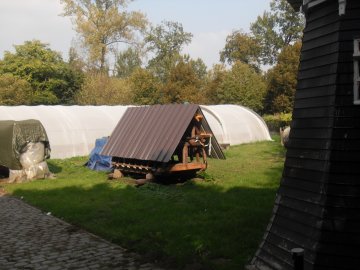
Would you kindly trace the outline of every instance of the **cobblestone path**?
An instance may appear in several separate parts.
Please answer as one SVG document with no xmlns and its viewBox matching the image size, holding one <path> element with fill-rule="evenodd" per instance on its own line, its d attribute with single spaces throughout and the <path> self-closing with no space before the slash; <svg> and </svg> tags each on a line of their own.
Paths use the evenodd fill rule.
<svg viewBox="0 0 360 270">
<path fill-rule="evenodd" d="M 31 269 L 38 270 L 87 269 L 102 269 L 150 270 L 161 270 L 160 268 L 148 263 L 141 263 L 138 256 L 127 252 L 119 246 L 110 243 L 102 239 L 77 228 L 65 222 L 50 215 L 48 215 L 16 198 L 0 194 L 0 270 Z"/>
</svg>

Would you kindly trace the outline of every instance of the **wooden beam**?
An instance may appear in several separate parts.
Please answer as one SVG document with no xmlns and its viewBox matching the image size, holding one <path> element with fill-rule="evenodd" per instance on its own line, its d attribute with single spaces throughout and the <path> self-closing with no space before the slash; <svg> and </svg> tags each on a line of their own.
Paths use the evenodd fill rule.
<svg viewBox="0 0 360 270">
<path fill-rule="evenodd" d="M 165 168 L 165 171 L 167 171 L 170 173 L 177 172 L 181 172 L 197 170 L 205 170 L 207 166 L 206 164 L 202 163 L 185 163 L 187 164 L 181 163 L 177 163 L 179 164 L 170 165 L 170 166 Z"/>
</svg>

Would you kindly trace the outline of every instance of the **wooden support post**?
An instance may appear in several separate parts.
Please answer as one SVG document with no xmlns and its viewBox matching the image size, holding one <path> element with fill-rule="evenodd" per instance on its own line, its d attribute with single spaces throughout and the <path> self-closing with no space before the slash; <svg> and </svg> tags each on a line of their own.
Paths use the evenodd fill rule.
<svg viewBox="0 0 360 270">
<path fill-rule="evenodd" d="M 205 148 L 202 148 L 203 160 L 205 164 L 207 161 L 207 157 L 206 153 Z"/>
<path fill-rule="evenodd" d="M 304 270 L 304 249 L 300 248 L 295 248 L 291 249 L 292 256 L 294 264 L 294 270 Z"/>
<path fill-rule="evenodd" d="M 183 147 L 182 156 L 182 163 L 187 164 L 188 162 L 188 150 L 189 144 L 190 143 L 186 142 Z"/>
</svg>

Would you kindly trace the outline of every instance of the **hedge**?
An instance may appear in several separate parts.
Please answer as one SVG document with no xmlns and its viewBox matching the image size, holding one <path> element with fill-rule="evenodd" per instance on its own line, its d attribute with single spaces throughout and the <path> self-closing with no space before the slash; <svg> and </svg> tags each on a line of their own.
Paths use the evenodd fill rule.
<svg viewBox="0 0 360 270">
<path fill-rule="evenodd" d="M 291 126 L 290 125 L 292 118 L 292 114 L 290 113 L 278 113 L 280 114 L 268 115 L 264 115 L 263 118 L 266 123 L 268 127 L 271 132 L 278 132 L 280 127 L 289 126 Z"/>
</svg>

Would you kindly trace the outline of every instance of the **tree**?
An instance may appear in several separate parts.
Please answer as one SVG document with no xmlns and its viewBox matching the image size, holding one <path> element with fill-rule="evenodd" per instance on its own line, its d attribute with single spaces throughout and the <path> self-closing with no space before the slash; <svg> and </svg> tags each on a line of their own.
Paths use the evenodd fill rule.
<svg viewBox="0 0 360 270">
<path fill-rule="evenodd" d="M 220 86 L 223 82 L 226 74 L 227 74 L 227 70 L 223 64 L 217 64 L 213 66 L 213 67 L 207 74 L 207 76 L 205 82 L 206 82 L 205 89 L 206 96 L 207 98 L 206 103 L 211 104 L 216 104 L 220 101 L 219 100 L 217 96 L 217 93 L 220 87 Z"/>
<path fill-rule="evenodd" d="M 231 65 L 237 61 L 240 61 L 247 64 L 251 66 L 257 70 L 259 70 L 259 57 L 261 52 L 261 48 L 255 39 L 255 38 L 246 33 L 242 33 L 244 32 L 237 30 L 232 32 L 228 37 L 227 35 L 225 47 L 220 53 L 220 61 L 223 63 L 227 63 Z"/>
<path fill-rule="evenodd" d="M 186 63 L 190 65 L 193 70 L 198 78 L 204 80 L 202 79 L 206 79 L 207 71 L 207 67 L 203 60 L 200 58 L 194 59 L 190 58 L 190 55 L 186 54 L 182 56 L 182 60 Z"/>
<path fill-rule="evenodd" d="M 129 84 L 133 92 L 133 96 L 132 101 L 133 104 L 142 105 L 150 105 L 162 103 L 161 99 L 162 95 L 160 91 L 161 85 L 160 81 L 148 70 L 142 68 L 138 68 L 134 70 L 129 78 Z"/>
<path fill-rule="evenodd" d="M 32 92 L 30 84 L 25 80 L 8 73 L 0 74 L 0 105 L 27 105 L 31 103 L 32 97 Z"/>
<path fill-rule="evenodd" d="M 198 76 L 194 67 L 190 62 L 180 61 L 175 67 L 171 69 L 168 81 L 164 84 L 162 97 L 163 103 L 182 103 L 187 102 L 201 104 L 206 100 L 206 97 L 202 83 L 202 80 Z"/>
<path fill-rule="evenodd" d="M 299 12 L 295 11 L 286 0 L 272 0 L 270 4 L 270 12 L 265 11 L 262 16 L 258 16 L 257 20 L 250 26 L 251 32 L 260 46 L 261 46 L 261 53 L 260 58 L 263 64 L 275 64 L 278 56 L 283 47 L 293 44 L 301 39 L 305 21 L 303 15 Z"/>
<path fill-rule="evenodd" d="M 27 41 L 22 45 L 15 45 L 15 53 L 6 51 L 3 59 L 0 63 L 0 74 L 9 73 L 17 77 L 25 80 L 31 85 L 32 91 L 32 95 L 31 104 L 67 104 L 72 103 L 74 94 L 78 91 L 82 82 L 82 74 L 72 69 L 67 63 L 63 61 L 60 54 L 50 49 L 48 45 L 37 40 L 32 41 Z"/>
<path fill-rule="evenodd" d="M 110 77 L 102 72 L 98 72 L 96 73 L 88 73 L 82 86 L 80 91 L 77 94 L 75 99 L 78 104 L 85 105 L 124 105 L 131 104 L 132 99 L 132 93 L 129 85 L 126 80 L 114 77 Z"/>
<path fill-rule="evenodd" d="M 85 70 L 86 66 L 86 64 L 79 55 L 78 52 L 75 47 L 71 46 L 68 53 L 68 62 L 71 68 L 79 72 L 83 72 Z"/>
<path fill-rule="evenodd" d="M 122 52 L 117 56 L 117 60 L 115 66 L 116 77 L 124 78 L 128 77 L 133 73 L 135 69 L 140 68 L 142 63 L 141 59 L 137 50 L 130 47 L 128 49 Z"/>
<path fill-rule="evenodd" d="M 267 113 L 289 113 L 292 111 L 297 81 L 297 76 L 299 64 L 299 59 L 301 47 L 301 42 L 298 42 L 293 45 L 289 45 L 283 49 L 278 58 L 278 62 L 276 66 L 269 70 L 267 76 L 267 92 L 265 100 L 265 109 Z"/>
<path fill-rule="evenodd" d="M 65 5 L 63 16 L 69 16 L 73 18 L 73 22 L 76 27 L 75 29 L 82 39 L 84 45 L 89 51 L 89 60 L 102 71 L 106 71 L 106 58 L 110 50 L 116 50 L 116 44 L 123 43 L 134 44 L 136 39 L 136 33 L 145 29 L 147 22 L 145 15 L 139 12 L 126 12 L 125 9 L 131 0 L 60 0 Z"/>
<path fill-rule="evenodd" d="M 156 55 L 148 62 L 148 68 L 154 71 L 155 74 L 164 82 L 166 81 L 171 70 L 182 58 L 180 54 L 181 50 L 183 46 L 190 43 L 192 36 L 192 34 L 184 31 L 182 26 L 180 23 L 168 21 L 163 21 L 162 24 L 155 27 L 151 27 L 150 31 L 146 34 L 145 38 L 145 42 L 148 46 L 148 50 Z"/>
<path fill-rule="evenodd" d="M 226 72 L 222 81 L 213 95 L 213 98 L 216 104 L 237 104 L 245 106 L 250 108 L 258 112 L 262 111 L 263 107 L 263 101 L 265 93 L 265 84 L 261 75 L 256 72 L 253 68 L 246 64 L 241 62 L 237 62 L 232 66 L 231 70 Z"/>
</svg>

